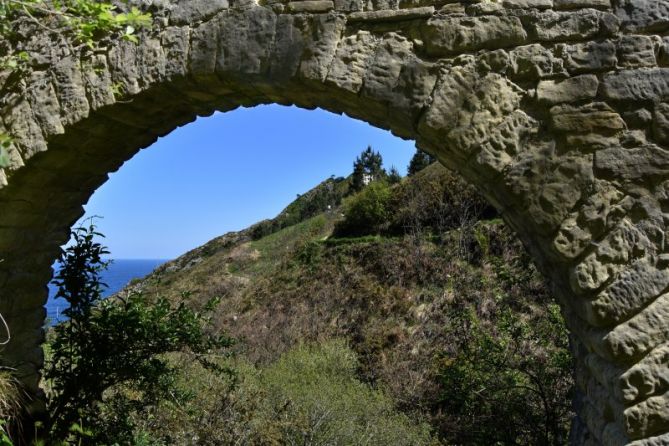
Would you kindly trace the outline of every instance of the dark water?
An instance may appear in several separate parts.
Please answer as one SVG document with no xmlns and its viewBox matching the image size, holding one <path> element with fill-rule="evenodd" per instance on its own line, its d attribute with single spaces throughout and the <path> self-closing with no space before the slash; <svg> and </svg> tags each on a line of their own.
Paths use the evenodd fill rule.
<svg viewBox="0 0 669 446">
<path fill-rule="evenodd" d="M 158 266 L 166 262 L 168 260 L 160 259 L 116 259 L 102 275 L 102 282 L 106 283 L 109 287 L 105 289 L 104 296 L 106 297 L 115 293 L 122 289 L 129 281 L 135 278 L 142 278 L 151 272 Z M 67 308 L 67 303 L 62 299 L 54 299 L 56 292 L 56 287 L 51 284 L 49 286 L 49 298 L 46 306 L 47 310 L 47 316 L 52 324 L 53 323 L 63 319 L 62 313 L 63 309 Z"/>
</svg>

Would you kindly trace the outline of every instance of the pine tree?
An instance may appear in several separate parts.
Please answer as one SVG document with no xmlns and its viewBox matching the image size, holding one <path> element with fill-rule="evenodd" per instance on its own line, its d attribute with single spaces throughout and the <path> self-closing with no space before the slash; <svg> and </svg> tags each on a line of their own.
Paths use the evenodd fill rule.
<svg viewBox="0 0 669 446">
<path fill-rule="evenodd" d="M 382 157 L 380 153 L 375 151 L 369 145 L 366 150 L 361 153 L 356 159 L 353 166 L 353 172 L 351 182 L 351 187 L 353 191 L 360 191 L 367 183 L 377 180 L 386 176 L 386 172 L 382 167 Z"/>
<path fill-rule="evenodd" d="M 431 155 L 427 153 L 417 149 L 416 153 L 412 158 L 408 167 L 408 171 L 407 175 L 411 176 L 422 170 L 437 160 Z"/>
<path fill-rule="evenodd" d="M 402 177 L 401 176 L 401 175 L 395 166 L 391 166 L 390 170 L 388 174 L 388 182 L 391 184 L 395 184 L 400 182 Z"/>
</svg>

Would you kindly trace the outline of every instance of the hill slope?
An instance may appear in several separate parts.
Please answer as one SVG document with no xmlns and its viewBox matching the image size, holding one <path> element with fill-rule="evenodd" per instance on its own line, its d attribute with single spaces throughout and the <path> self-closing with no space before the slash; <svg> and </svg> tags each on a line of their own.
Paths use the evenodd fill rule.
<svg viewBox="0 0 669 446">
<path fill-rule="evenodd" d="M 257 366 L 271 363 L 294 346 L 306 342 L 322 343 L 332 339 L 345 339 L 360 357 L 359 376 L 366 382 L 387 390 L 398 407 L 416 419 L 428 420 L 443 442 L 461 444 L 563 444 L 571 414 L 568 396 L 571 383 L 567 337 L 557 309 L 521 245 L 475 193 L 438 164 L 434 164 L 388 189 L 382 221 L 357 237 L 343 237 L 342 213 L 351 212 L 357 196 L 347 197 L 347 179 L 328 179 L 287 207 L 277 218 L 259 223 L 246 230 L 221 236 L 161 267 L 146 278 L 131 285 L 148 296 L 163 295 L 177 298 L 183 291 L 191 292 L 193 305 L 200 305 L 213 296 L 224 300 L 214 325 L 238 339 L 238 354 Z"/>
</svg>

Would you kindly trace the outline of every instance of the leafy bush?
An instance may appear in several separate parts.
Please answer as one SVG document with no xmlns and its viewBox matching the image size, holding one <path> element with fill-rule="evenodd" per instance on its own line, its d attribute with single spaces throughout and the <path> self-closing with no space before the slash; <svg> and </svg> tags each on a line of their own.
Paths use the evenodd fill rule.
<svg viewBox="0 0 669 446">
<path fill-rule="evenodd" d="M 336 236 L 355 236 L 378 233 L 382 231 L 382 226 L 387 222 L 389 215 L 389 206 L 392 193 L 391 188 L 386 181 L 376 181 L 371 183 L 358 193 L 350 197 L 346 198 L 343 202 L 343 211 L 344 217 L 336 226 L 334 232 Z"/>
<path fill-rule="evenodd" d="M 281 444 L 314 444 L 347 445 L 361 444 L 385 446 L 390 445 L 426 445 L 431 443 L 428 426 L 424 424 L 415 424 L 405 415 L 395 410 L 391 398 L 379 390 L 374 389 L 356 379 L 356 371 L 359 366 L 356 354 L 340 341 L 331 341 L 319 346 L 300 346 L 285 354 L 260 376 L 267 393 L 264 414 L 269 432 L 281 438 Z"/>
<path fill-rule="evenodd" d="M 74 244 L 63 251 L 60 260 L 61 266 L 54 282 L 58 287 L 57 296 L 67 300 L 69 308 L 62 313 L 70 319 L 56 326 L 50 334 L 49 355 L 45 371 L 48 387 L 48 409 L 50 417 L 49 438 L 53 440 L 72 441 L 76 438 L 79 444 L 129 444 L 133 442 L 134 428 L 128 415 L 140 412 L 164 399 L 183 399 L 187 396 L 174 387 L 175 371 L 164 357 L 165 353 L 185 350 L 196 360 L 216 372 L 224 371 L 206 359 L 209 353 L 223 350 L 231 344 L 229 338 L 207 332 L 211 314 L 218 301 L 209 301 L 202 312 L 197 312 L 186 305 L 187 294 L 178 303 L 173 304 L 162 298 L 150 303 L 142 294 L 133 293 L 125 297 L 103 300 L 100 274 L 107 264 L 102 258 L 108 251 L 95 239 L 99 235 L 92 224 L 87 228 L 79 228 L 73 231 Z"/>
<path fill-rule="evenodd" d="M 562 445 L 566 443 L 571 415 L 570 401 L 572 362 L 568 347 L 566 330 L 558 305 L 550 304 L 546 316 L 530 320 L 521 318 L 510 308 L 503 309 L 494 324 L 482 322 L 472 306 L 452 308 L 449 312 L 450 323 L 446 327 L 446 332 L 456 343 L 451 350 L 444 353 L 440 360 L 439 379 L 441 383 L 441 398 L 439 410 L 449 414 L 449 420 L 441 426 L 441 433 L 448 443 L 462 444 L 537 445 Z"/>
<path fill-rule="evenodd" d="M 387 394 L 360 381 L 357 377 L 358 361 L 354 352 L 342 341 L 333 340 L 319 345 L 314 344 L 295 347 L 264 368 L 259 369 L 245 362 L 237 362 L 234 367 L 237 373 L 234 385 L 213 379 L 200 368 L 186 365 L 182 374 L 185 386 L 197 392 L 193 403 L 180 408 L 162 406 L 157 417 L 143 423 L 143 427 L 166 444 L 182 444 L 196 439 L 197 444 L 218 445 L 240 444 L 253 445 L 325 445 L 414 446 L 435 444 L 425 423 L 418 424 L 394 408 L 393 401 Z"/>
</svg>

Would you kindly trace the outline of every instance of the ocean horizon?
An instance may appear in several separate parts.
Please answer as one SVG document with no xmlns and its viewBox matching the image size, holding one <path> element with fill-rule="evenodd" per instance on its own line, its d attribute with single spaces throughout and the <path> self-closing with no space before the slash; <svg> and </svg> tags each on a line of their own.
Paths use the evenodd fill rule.
<svg viewBox="0 0 669 446">
<path fill-rule="evenodd" d="M 170 259 L 112 259 L 112 262 L 106 270 L 102 272 L 101 276 L 102 282 L 107 285 L 103 293 L 103 297 L 107 297 L 114 294 L 124 288 L 132 279 L 141 279 L 150 273 L 156 268 Z M 57 287 L 49 282 L 49 295 L 46 307 L 48 320 L 51 325 L 64 319 L 61 312 L 68 307 L 67 303 L 63 298 L 56 299 Z M 58 265 L 54 265 L 55 271 Z"/>
</svg>

